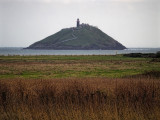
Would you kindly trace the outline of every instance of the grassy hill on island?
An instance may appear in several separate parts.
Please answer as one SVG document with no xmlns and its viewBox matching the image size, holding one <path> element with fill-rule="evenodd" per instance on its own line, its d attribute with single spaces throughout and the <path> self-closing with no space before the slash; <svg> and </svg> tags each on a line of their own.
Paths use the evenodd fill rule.
<svg viewBox="0 0 160 120">
<path fill-rule="evenodd" d="M 44 39 L 33 44 L 26 48 L 31 49 L 44 49 L 67 50 L 95 50 L 99 49 L 106 50 L 121 50 L 126 48 L 126 47 L 122 45 L 122 44 L 115 40 L 111 37 L 106 34 L 96 27 L 91 26 L 87 24 L 82 24 L 78 27 L 75 27 L 63 29 L 60 31 L 50 36 L 49 36 Z"/>
</svg>

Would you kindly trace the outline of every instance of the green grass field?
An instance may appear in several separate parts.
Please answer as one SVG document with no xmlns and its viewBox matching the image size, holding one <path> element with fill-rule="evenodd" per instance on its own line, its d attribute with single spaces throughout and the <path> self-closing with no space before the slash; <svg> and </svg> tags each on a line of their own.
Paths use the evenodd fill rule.
<svg viewBox="0 0 160 120">
<path fill-rule="evenodd" d="M 58 78 L 68 78 L 72 77 L 74 78 L 95 77 L 96 77 L 119 78 L 132 75 L 141 74 L 148 71 L 160 71 L 160 62 L 152 62 L 152 58 L 135 58 L 123 57 L 122 55 L 112 56 L 99 56 L 93 55 L 95 56 L 0 56 L 0 78 L 36 78 L 34 79 L 41 78 L 45 79 Z"/>
<path fill-rule="evenodd" d="M 68 56 L 0 56 L 0 120 L 160 120 L 160 58 L 140 58 L 126 57 L 122 55 L 100 55 L 78 56 L 73 56 Z"/>
</svg>

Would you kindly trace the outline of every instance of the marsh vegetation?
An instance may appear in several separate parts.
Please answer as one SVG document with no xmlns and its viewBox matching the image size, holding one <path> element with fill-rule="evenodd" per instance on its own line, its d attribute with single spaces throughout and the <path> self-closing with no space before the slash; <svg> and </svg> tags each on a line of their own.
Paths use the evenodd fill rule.
<svg viewBox="0 0 160 120">
<path fill-rule="evenodd" d="M 0 56 L 0 119 L 3 120 L 50 120 L 160 120 L 160 66 L 159 58 L 138 58 L 133 58 L 120 55 L 115 56 Z"/>
</svg>

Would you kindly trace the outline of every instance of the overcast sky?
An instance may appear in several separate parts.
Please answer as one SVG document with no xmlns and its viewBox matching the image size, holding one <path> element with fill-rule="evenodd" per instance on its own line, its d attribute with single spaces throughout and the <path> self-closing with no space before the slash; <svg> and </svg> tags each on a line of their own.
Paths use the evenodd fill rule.
<svg viewBox="0 0 160 120">
<path fill-rule="evenodd" d="M 160 47 L 160 0 L 0 0 L 0 47 L 26 47 L 35 42 L 41 40 L 46 37 L 59 31 L 64 28 L 76 26 L 76 19 L 79 18 L 81 23 L 87 23 L 91 25 L 96 26 L 104 32 L 118 41 L 127 47 Z"/>
</svg>

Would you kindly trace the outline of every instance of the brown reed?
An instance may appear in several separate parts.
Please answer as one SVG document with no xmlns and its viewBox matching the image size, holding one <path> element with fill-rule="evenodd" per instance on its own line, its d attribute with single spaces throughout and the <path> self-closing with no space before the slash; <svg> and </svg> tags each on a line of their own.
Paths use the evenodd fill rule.
<svg viewBox="0 0 160 120">
<path fill-rule="evenodd" d="M 20 79 L 4 80 L 0 80 L 0 120 L 63 120 L 133 120 L 160 120 L 160 83 L 159 79 L 145 78 L 146 79 L 138 78 L 111 79 L 105 78 L 69 78 L 65 79 L 37 80 Z"/>
</svg>

